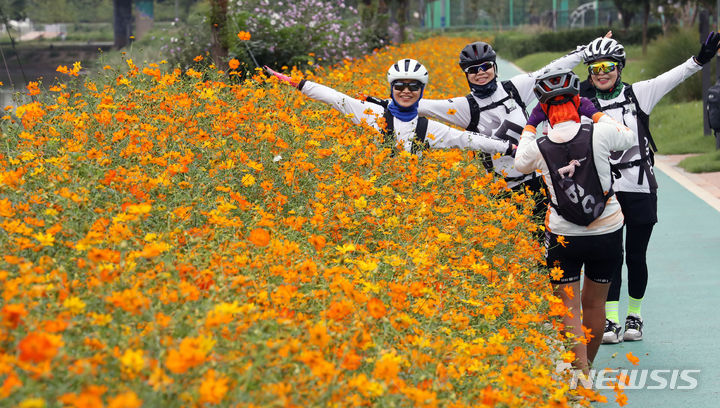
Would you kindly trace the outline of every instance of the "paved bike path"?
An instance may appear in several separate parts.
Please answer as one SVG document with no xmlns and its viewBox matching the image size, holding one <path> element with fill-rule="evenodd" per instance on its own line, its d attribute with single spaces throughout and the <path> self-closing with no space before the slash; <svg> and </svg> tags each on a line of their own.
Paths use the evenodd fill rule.
<svg viewBox="0 0 720 408">
<path fill-rule="evenodd" d="M 643 341 L 622 343 L 617 345 L 602 345 L 594 363 L 595 369 L 634 370 L 626 373 L 633 379 L 633 384 L 640 385 L 645 374 L 644 386 L 636 389 L 624 389 L 628 399 L 626 406 L 634 408 L 681 407 L 703 408 L 720 406 L 720 212 L 699 198 L 687 188 L 656 168 L 658 185 L 658 213 L 659 223 L 655 226 L 648 250 L 649 281 L 642 308 L 645 325 Z M 523 72 L 514 65 L 498 57 L 498 70 L 501 81 Z M 627 272 L 624 267 L 620 306 L 621 321 L 627 308 Z M 600 391 L 608 397 L 609 404 L 596 404 L 597 407 L 618 407 L 614 391 Z M 625 357 L 628 351 L 640 359 L 635 366 Z"/>
<path fill-rule="evenodd" d="M 594 363 L 596 369 L 636 369 L 636 385 L 641 383 L 642 375 L 647 375 L 644 387 L 637 389 L 625 389 L 629 407 L 716 407 L 720 405 L 720 356 L 718 352 L 720 339 L 720 219 L 720 213 L 676 181 L 656 169 L 658 184 L 658 213 L 659 223 L 655 226 L 648 250 L 649 281 L 642 307 L 642 313 L 645 324 L 643 341 L 621 343 L 617 345 L 602 345 Z M 627 272 L 624 268 L 620 305 L 621 321 L 627 308 Z M 634 365 L 625 357 L 628 352 L 639 358 L 638 365 Z M 608 398 L 613 403 L 598 405 L 614 407 L 614 392 L 607 392 Z"/>
</svg>

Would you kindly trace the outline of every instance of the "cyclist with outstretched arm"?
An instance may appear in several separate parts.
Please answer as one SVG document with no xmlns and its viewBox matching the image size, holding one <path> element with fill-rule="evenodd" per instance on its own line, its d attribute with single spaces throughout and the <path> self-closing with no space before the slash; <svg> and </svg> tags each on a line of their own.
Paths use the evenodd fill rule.
<svg viewBox="0 0 720 408">
<path fill-rule="evenodd" d="M 302 93 L 311 98 L 325 103 L 342 113 L 351 116 L 351 120 L 357 124 L 364 121 L 379 132 L 385 134 L 387 141 L 394 146 L 400 144 L 405 151 L 419 154 L 425 148 L 454 148 L 480 151 L 491 154 L 499 153 L 510 154 L 515 146 L 510 141 L 496 139 L 473 132 L 457 130 L 439 122 L 431 121 L 418 116 L 417 107 L 428 81 L 428 73 L 425 67 L 414 59 L 403 59 L 390 66 L 387 76 L 390 87 L 390 99 L 376 103 L 356 99 L 323 85 L 310 81 L 302 80 L 297 83 L 291 78 L 266 67 L 266 71 L 282 81 L 298 88 Z M 385 118 L 384 125 L 378 123 L 378 118 Z"/>
<path fill-rule="evenodd" d="M 619 269 L 613 278 L 606 306 L 607 319 L 603 340 L 603 344 L 642 340 L 644 323 L 641 314 L 641 304 L 645 295 L 648 279 L 648 271 L 646 257 L 649 241 L 654 225 L 657 221 L 657 185 L 653 167 L 655 146 L 649 130 L 649 116 L 656 104 L 668 93 L 682 82 L 697 72 L 716 55 L 720 42 L 720 34 L 712 32 L 701 46 L 700 52 L 676 67 L 654 78 L 629 85 L 621 81 L 621 74 L 626 62 L 625 48 L 613 38 L 596 38 L 584 48 L 583 59 L 588 69 L 588 79 L 582 82 L 580 94 L 592 100 L 596 108 L 632 129 L 637 135 L 631 147 L 614 153 L 611 157 L 611 163 L 621 176 L 615 182 L 614 188 L 625 217 L 625 261 L 628 272 L 628 289 L 629 299 L 624 331 L 622 337 L 618 310 L 621 282 L 621 273 Z"/>
</svg>

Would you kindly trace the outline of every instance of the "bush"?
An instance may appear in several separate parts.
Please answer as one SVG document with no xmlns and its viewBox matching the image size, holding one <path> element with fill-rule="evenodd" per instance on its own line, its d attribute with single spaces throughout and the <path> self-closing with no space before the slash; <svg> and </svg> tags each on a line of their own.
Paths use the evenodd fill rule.
<svg viewBox="0 0 720 408">
<path fill-rule="evenodd" d="M 367 38 L 357 16 L 357 10 L 342 3 L 336 4 L 315 0 L 305 0 L 293 3 L 276 2 L 272 4 L 266 0 L 238 1 L 240 8 L 230 11 L 230 27 L 235 28 L 235 32 L 230 32 L 228 41 L 230 53 L 247 66 L 251 67 L 255 65 L 247 50 L 246 45 L 259 64 L 278 67 L 287 66 L 304 66 L 311 65 L 315 59 L 335 63 L 345 58 L 357 56 L 368 50 L 368 43 L 362 38 Z M 251 32 L 252 39 L 244 43 L 235 36 L 240 31 Z"/>
<path fill-rule="evenodd" d="M 698 31 L 696 27 L 694 28 L 680 29 L 668 35 L 661 37 L 650 43 L 644 65 L 649 78 L 653 78 L 676 67 L 684 62 L 698 51 L 700 47 Z M 682 101 L 701 100 L 703 96 L 702 93 L 701 74 L 695 74 L 680 84 L 666 96 L 672 101 L 678 102 Z M 710 67 L 713 72 L 716 64 L 710 63 Z M 714 74 L 710 74 L 714 79 Z"/>
<path fill-rule="evenodd" d="M 518 31 L 498 33 L 494 38 L 493 46 L 498 53 L 502 53 L 507 58 L 518 58 L 532 53 L 548 51 L 568 51 L 574 49 L 579 45 L 585 44 L 598 37 L 605 35 L 608 30 L 605 26 L 586 28 L 536 33 L 523 33 Z M 626 31 L 619 31 L 613 33 L 615 38 L 624 44 L 637 44 L 642 42 L 642 31 L 636 27 Z M 659 35 L 662 31 L 660 26 L 649 26 L 647 36 L 651 39 Z"/>
<path fill-rule="evenodd" d="M 473 406 L 568 407 L 583 396 L 598 399 L 592 390 L 568 389 L 568 378 L 556 371 L 558 360 L 573 361 L 557 319 L 568 311 L 552 293 L 545 270 L 538 266 L 543 251 L 533 237 L 532 200 L 524 194 L 499 193 L 506 185 L 458 150 L 429 152 L 421 158 L 404 154 L 392 157 L 378 145 L 380 135 L 273 79 L 258 76 L 234 85 L 219 70 L 164 70 L 164 64 L 137 65 L 127 60 L 126 69 L 108 67 L 96 78 L 43 92 L 35 86 L 28 89 L 37 100 L 13 110 L 19 121 L 0 117 L 0 129 L 6 142 L 0 157 L 0 275 L 3 302 L 0 309 L 1 406 L 219 407 L 286 406 L 468 407 Z M 456 95 L 467 87 L 458 74 L 440 72 L 468 38 L 440 39 L 388 48 L 357 63 L 349 62 L 310 78 L 338 88 L 377 92 L 387 88 L 383 70 L 403 55 L 415 55 L 435 73 L 433 93 L 445 97 Z"/>
</svg>

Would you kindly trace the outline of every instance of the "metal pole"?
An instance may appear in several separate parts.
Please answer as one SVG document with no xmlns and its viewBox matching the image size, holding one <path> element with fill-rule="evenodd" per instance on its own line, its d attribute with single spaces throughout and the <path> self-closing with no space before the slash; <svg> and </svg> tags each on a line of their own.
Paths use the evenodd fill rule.
<svg viewBox="0 0 720 408">
<path fill-rule="evenodd" d="M 557 0 L 553 0 L 552 3 L 552 25 L 553 31 L 556 31 L 557 29 Z"/>
<path fill-rule="evenodd" d="M 513 0 L 509 0 L 509 19 L 510 29 L 513 29 L 514 25 L 514 9 Z"/>
<path fill-rule="evenodd" d="M 599 1 L 597 0 L 594 1 L 595 13 L 595 25 L 596 27 L 599 26 L 599 11 L 600 13 L 599 5 Z"/>
</svg>

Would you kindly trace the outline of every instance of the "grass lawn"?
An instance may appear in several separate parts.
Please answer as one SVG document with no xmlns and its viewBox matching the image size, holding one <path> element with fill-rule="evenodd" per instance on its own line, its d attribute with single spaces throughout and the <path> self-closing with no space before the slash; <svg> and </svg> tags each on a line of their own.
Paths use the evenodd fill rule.
<svg viewBox="0 0 720 408">
<path fill-rule="evenodd" d="M 677 154 L 700 153 L 700 155 L 687 158 L 678 164 L 687 171 L 694 172 L 720 171 L 720 152 L 716 151 L 714 136 L 703 136 L 703 114 L 701 101 L 679 102 L 672 102 L 665 98 L 652 111 L 650 124 L 652 134 L 657 145 L 659 154 Z M 648 79 L 644 74 L 643 61 L 640 46 L 630 46 L 625 48 L 628 56 L 627 65 L 623 72 L 623 80 L 630 83 Z M 526 71 L 533 71 L 543 67 L 550 61 L 563 55 L 563 53 L 547 52 L 531 54 L 513 61 L 517 66 Z M 578 64 L 574 71 L 583 79 L 587 76 L 584 64 Z"/>
</svg>

